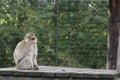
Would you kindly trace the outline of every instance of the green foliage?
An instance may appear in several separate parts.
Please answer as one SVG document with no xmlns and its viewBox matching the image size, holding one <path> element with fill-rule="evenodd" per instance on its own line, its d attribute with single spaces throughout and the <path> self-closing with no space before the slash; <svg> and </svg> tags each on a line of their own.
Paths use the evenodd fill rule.
<svg viewBox="0 0 120 80">
<path fill-rule="evenodd" d="M 15 47 L 17 43 L 23 39 L 24 34 L 31 31 L 35 33 L 38 39 L 38 64 L 43 65 L 52 65 L 63 66 L 80 67 L 101 68 L 105 68 L 106 64 L 107 42 L 107 24 L 108 18 L 107 13 L 108 9 L 107 8 L 108 2 L 102 1 L 86 1 L 80 0 L 82 1 L 76 0 L 60 0 L 59 3 L 59 28 L 58 32 L 59 38 L 57 48 L 58 46 L 58 50 L 57 54 L 55 50 L 56 46 L 55 41 L 56 40 L 55 36 L 56 32 L 55 30 L 56 26 L 54 25 L 58 22 L 56 22 L 56 5 L 54 1 L 55 0 L 0 0 L 0 7 L 1 5 L 0 12 L 0 42 L 1 46 L 0 47 L 0 67 L 4 67 L 13 66 L 14 64 L 13 57 L 13 52 Z"/>
</svg>

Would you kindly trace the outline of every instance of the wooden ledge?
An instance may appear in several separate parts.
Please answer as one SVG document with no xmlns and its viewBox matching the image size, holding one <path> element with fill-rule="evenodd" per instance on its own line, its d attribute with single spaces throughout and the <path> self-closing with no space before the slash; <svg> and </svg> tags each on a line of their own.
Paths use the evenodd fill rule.
<svg viewBox="0 0 120 80">
<path fill-rule="evenodd" d="M 96 69 L 92 69 L 78 68 L 62 67 L 45 66 L 44 66 L 40 66 L 39 69 L 40 70 L 18 70 L 15 68 L 0 68 L 0 76 L 3 76 L 1 77 L 6 76 L 21 77 L 37 77 L 41 78 L 39 77 L 55 78 L 76 78 L 80 79 L 78 78 L 83 79 L 89 78 L 93 79 L 95 78 L 96 79 L 106 79 L 110 80 L 108 79 L 113 79 L 117 77 L 118 76 L 118 72 L 116 70 L 112 70 Z"/>
</svg>

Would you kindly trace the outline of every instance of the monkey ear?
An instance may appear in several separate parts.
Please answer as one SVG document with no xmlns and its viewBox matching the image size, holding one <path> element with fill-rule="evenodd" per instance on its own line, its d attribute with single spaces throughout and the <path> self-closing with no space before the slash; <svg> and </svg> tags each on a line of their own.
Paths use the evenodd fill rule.
<svg viewBox="0 0 120 80">
<path fill-rule="evenodd" d="M 27 42 L 28 41 L 27 37 L 27 33 L 24 37 L 24 41 Z"/>
<path fill-rule="evenodd" d="M 26 34 L 24 37 L 24 41 L 26 38 Z"/>
<path fill-rule="evenodd" d="M 24 38 L 24 40 L 25 42 L 29 42 L 28 38 Z"/>
<path fill-rule="evenodd" d="M 24 40 L 28 37 L 26 36 L 29 36 L 29 33 L 27 33 L 26 35 L 25 33 Z"/>
</svg>

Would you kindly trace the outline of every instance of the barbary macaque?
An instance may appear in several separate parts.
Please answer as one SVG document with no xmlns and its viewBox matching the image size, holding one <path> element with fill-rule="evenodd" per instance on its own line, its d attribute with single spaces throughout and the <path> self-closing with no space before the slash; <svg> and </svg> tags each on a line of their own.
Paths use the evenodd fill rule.
<svg viewBox="0 0 120 80">
<path fill-rule="evenodd" d="M 13 55 L 16 66 L 17 69 L 28 70 L 35 70 L 39 69 L 36 58 L 37 58 L 38 51 L 37 44 L 37 39 L 34 33 L 30 32 L 31 33 L 27 33 L 22 41 L 18 43 L 14 51 Z"/>
</svg>

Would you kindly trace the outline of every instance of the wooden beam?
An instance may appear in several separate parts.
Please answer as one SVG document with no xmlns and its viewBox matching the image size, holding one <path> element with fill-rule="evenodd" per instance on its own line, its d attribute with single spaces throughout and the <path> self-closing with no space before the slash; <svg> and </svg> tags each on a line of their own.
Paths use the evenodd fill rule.
<svg viewBox="0 0 120 80">
<path fill-rule="evenodd" d="M 109 25 L 108 32 L 109 30 L 108 37 L 108 59 L 107 57 L 108 65 L 107 63 L 108 69 L 116 69 L 117 67 L 117 59 L 118 47 L 118 43 L 119 31 L 120 23 L 119 25 L 120 21 L 120 0 L 109 0 L 109 8 L 110 12 Z"/>
<path fill-rule="evenodd" d="M 1 68 L 0 71 L 0 80 L 117 80 L 116 78 L 119 76 L 115 76 L 119 74 L 117 71 L 118 70 L 112 70 L 96 69 L 90 69 L 78 68 L 62 67 L 46 66 L 39 66 L 39 70 L 18 70 L 15 68 Z"/>
</svg>

